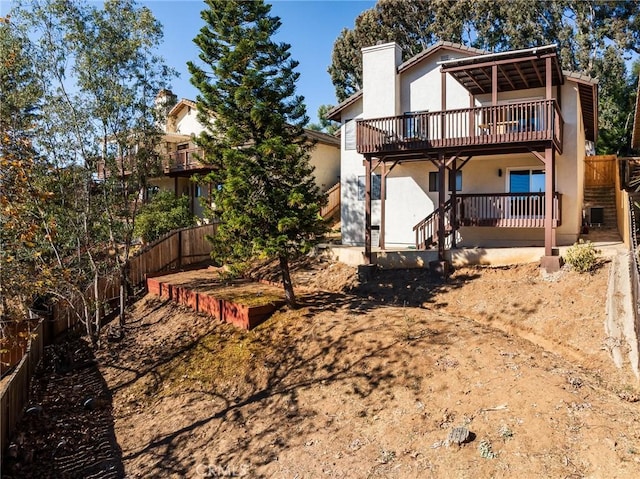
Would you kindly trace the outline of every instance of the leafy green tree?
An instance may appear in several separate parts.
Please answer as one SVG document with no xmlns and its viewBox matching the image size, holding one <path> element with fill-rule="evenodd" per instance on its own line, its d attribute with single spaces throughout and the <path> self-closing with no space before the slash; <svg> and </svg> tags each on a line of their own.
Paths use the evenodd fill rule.
<svg viewBox="0 0 640 479">
<path fill-rule="evenodd" d="M 295 306 L 295 297 L 289 270 L 289 261 L 292 256 L 308 250 L 324 228 L 319 213 L 322 197 L 314 182 L 308 158 L 312 144 L 304 137 L 302 126 L 308 122 L 302 97 L 295 95 L 295 85 L 299 75 L 295 70 L 298 63 L 291 59 L 288 45 L 275 43 L 271 38 L 281 25 L 279 18 L 270 15 L 270 6 L 261 1 L 247 2 L 235 0 L 206 0 L 207 8 L 202 14 L 205 24 L 194 40 L 200 49 L 200 65 L 190 61 L 191 82 L 200 90 L 197 100 L 200 121 L 207 127 L 198 140 L 205 151 L 204 160 L 217 166 L 209 179 L 221 187 L 213 191 L 213 200 L 220 219 L 220 225 L 214 241 L 214 254 L 220 259 L 245 259 L 256 254 L 279 258 L 287 304 Z"/>
<path fill-rule="evenodd" d="M 119 273 L 123 281 L 121 311 L 121 324 L 124 320 L 124 302 L 126 298 L 125 265 L 130 253 L 136 216 L 147 176 L 159 170 L 159 160 L 154 150 L 160 139 L 154 97 L 173 74 L 154 53 L 162 37 L 161 27 L 147 8 L 137 6 L 133 0 L 108 0 L 99 5 L 75 0 L 45 0 L 21 3 L 13 13 L 23 38 L 33 38 L 29 56 L 44 96 L 35 126 L 34 145 L 50 167 L 50 188 L 54 194 L 47 215 L 56 226 L 55 234 L 48 235 L 49 249 L 64 284 L 50 293 L 67 302 L 71 296 L 84 298 L 84 304 L 76 313 L 85 323 L 88 335 L 96 341 L 100 322 L 100 306 L 82 293 L 93 283 L 94 297 L 98 296 L 99 276 Z M 95 177 L 100 161 L 109 175 L 98 183 Z"/>
<path fill-rule="evenodd" d="M 318 109 L 317 116 L 318 114 L 319 122 L 317 123 L 311 123 L 305 127 L 311 130 L 324 132 L 332 135 L 336 133 L 339 129 L 339 125 L 332 121 L 327 118 L 327 112 L 333 108 L 333 105 L 323 104 Z"/>
<path fill-rule="evenodd" d="M 141 237 L 145 243 L 149 243 L 159 238 L 163 235 L 173 230 L 181 228 L 195 225 L 195 217 L 189 213 L 189 198 L 185 196 L 176 197 L 173 192 L 167 191 L 158 191 L 152 198 L 150 202 L 142 206 L 136 220 L 134 235 Z"/>
<path fill-rule="evenodd" d="M 408 59 L 439 40 L 450 41 L 497 52 L 557 42 L 563 69 L 581 72 L 600 80 L 600 108 L 604 113 L 601 124 L 602 133 L 597 147 L 600 152 L 624 152 L 628 147 L 627 134 L 621 131 L 633 109 L 636 88 L 634 75 L 629 75 L 623 67 L 630 54 L 640 52 L 640 7 L 637 1 L 557 0 L 538 2 L 526 0 L 495 1 L 491 0 L 437 0 L 421 2 L 398 2 L 394 0 L 379 0 L 374 7 L 364 12 L 356 19 L 354 29 L 345 29 L 336 40 L 329 69 L 338 100 L 342 101 L 361 88 L 361 48 L 381 42 L 395 41 L 402 47 L 404 60 Z"/>
<path fill-rule="evenodd" d="M 51 273 L 43 259 L 43 245 L 47 229 L 43 227 L 40 206 L 49 197 L 40 180 L 46 172 L 45 167 L 34 151 L 31 135 L 41 93 L 27 54 L 30 42 L 18 35 L 10 18 L 0 17 L 0 50 L 2 54 L 0 61 L 0 147 L 0 327 L 7 321 L 24 319 L 27 308 L 38 291 L 50 283 Z"/>
</svg>

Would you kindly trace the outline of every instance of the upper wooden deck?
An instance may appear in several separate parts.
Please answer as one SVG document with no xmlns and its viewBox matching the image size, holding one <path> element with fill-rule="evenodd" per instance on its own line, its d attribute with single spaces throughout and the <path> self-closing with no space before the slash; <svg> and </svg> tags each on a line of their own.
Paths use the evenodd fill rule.
<svg viewBox="0 0 640 479">
<path fill-rule="evenodd" d="M 507 104 L 431 112 L 416 112 L 398 116 L 361 120 L 357 120 L 356 136 L 357 150 L 361 154 L 373 156 L 382 156 L 386 158 L 434 155 L 448 151 L 455 151 L 460 153 L 487 154 L 517 152 L 532 148 L 543 148 L 553 146 L 562 153 L 563 119 L 557 101 L 552 100 L 529 100 Z"/>
<path fill-rule="evenodd" d="M 170 176 L 189 176 L 195 173 L 208 171 L 214 168 L 210 165 L 205 164 L 198 160 L 204 156 L 204 151 L 200 148 L 189 148 L 187 149 L 181 149 L 168 154 L 163 160 L 163 167 L 164 173 Z"/>
</svg>

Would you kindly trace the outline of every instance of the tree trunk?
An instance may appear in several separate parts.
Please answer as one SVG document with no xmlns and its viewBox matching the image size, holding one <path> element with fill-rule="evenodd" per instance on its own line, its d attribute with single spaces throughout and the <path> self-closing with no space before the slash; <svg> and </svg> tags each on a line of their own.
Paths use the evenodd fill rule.
<svg viewBox="0 0 640 479">
<path fill-rule="evenodd" d="M 126 321 L 126 309 L 128 288 L 127 287 L 127 273 L 126 266 L 122 265 L 120 269 L 120 301 L 119 324 L 119 332 L 120 338 L 124 338 L 124 329 Z"/>
<path fill-rule="evenodd" d="M 282 273 L 282 277 L 283 285 L 285 293 L 285 300 L 288 306 L 292 308 L 297 308 L 297 304 L 290 275 L 288 260 L 287 256 L 280 256 L 279 258 L 280 268 Z"/>
<path fill-rule="evenodd" d="M 95 309 L 94 322 L 94 326 L 90 332 L 90 336 L 92 344 L 95 348 L 98 344 L 98 342 L 100 331 L 102 302 L 101 301 L 99 287 L 99 274 L 95 269 L 93 285 L 94 291 L 94 305 Z M 88 315 L 87 317 L 87 323 L 91 322 Z"/>
</svg>

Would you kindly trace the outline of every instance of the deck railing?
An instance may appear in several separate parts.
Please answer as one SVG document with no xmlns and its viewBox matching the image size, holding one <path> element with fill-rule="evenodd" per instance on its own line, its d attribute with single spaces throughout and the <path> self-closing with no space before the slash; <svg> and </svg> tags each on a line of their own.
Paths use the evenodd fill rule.
<svg viewBox="0 0 640 479">
<path fill-rule="evenodd" d="M 543 228 L 545 219 L 545 193 L 494 193 L 490 194 L 456 194 L 455 204 L 450 200 L 445 203 L 445 226 L 447 239 L 461 226 L 528 228 Z M 415 242 L 417 249 L 426 249 L 437 244 L 438 222 L 439 212 L 437 209 L 413 227 L 416 237 Z M 561 194 L 554 192 L 553 213 L 553 222 L 556 227 L 561 224 Z"/>
<path fill-rule="evenodd" d="M 206 165 L 199 161 L 204 155 L 204 151 L 199 148 L 190 148 L 188 149 L 183 149 L 170 153 L 166 158 L 163 165 L 165 173 L 180 171 L 187 171 L 207 168 L 208 165 Z"/>
<path fill-rule="evenodd" d="M 563 128 L 563 121 L 559 107 L 555 100 L 533 100 L 507 104 L 429 112 L 419 112 L 390 117 L 361 120 L 357 120 L 356 139 L 358 152 L 364 154 L 383 152 L 396 152 L 470 146 L 476 146 L 541 141 L 553 141 L 561 151 Z"/>
<path fill-rule="evenodd" d="M 520 228 L 543 228 L 545 220 L 545 193 L 493 193 L 489 194 L 460 194 L 456 196 L 455 214 L 459 226 L 486 226 Z M 554 193 L 553 210 L 552 218 L 555 226 L 561 224 L 561 197 L 560 193 Z"/>
</svg>

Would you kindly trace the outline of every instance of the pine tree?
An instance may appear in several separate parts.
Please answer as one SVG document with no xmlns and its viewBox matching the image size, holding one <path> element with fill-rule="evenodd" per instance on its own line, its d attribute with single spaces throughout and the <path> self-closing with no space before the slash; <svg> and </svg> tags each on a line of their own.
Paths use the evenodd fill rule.
<svg viewBox="0 0 640 479">
<path fill-rule="evenodd" d="M 295 297 L 289 273 L 289 260 L 295 255 L 308 250 L 324 228 L 319 212 L 322 198 L 312 176 L 313 170 L 309 163 L 309 152 L 313 145 L 303 134 L 303 127 L 308 121 L 302 97 L 295 94 L 295 85 L 299 75 L 295 70 L 298 63 L 291 58 L 288 44 L 273 42 L 272 37 L 281 25 L 279 18 L 270 16 L 270 6 L 261 1 L 206 0 L 208 8 L 201 13 L 206 23 L 194 40 L 200 49 L 200 65 L 190 61 L 191 82 L 200 90 L 197 100 L 200 121 L 208 127 L 198 140 L 206 152 L 204 160 L 218 167 L 210 179 L 220 185 L 213 194 L 220 226 L 214 241 L 214 255 L 223 260 L 245 259 L 258 255 L 279 258 L 287 304 L 295 307 Z"/>
</svg>

